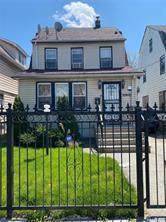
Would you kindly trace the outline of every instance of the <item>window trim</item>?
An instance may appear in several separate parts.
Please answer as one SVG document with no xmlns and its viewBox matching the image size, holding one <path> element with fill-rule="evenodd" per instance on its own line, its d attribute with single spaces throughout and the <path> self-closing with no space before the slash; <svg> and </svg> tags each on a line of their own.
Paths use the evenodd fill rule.
<svg viewBox="0 0 166 222">
<path fill-rule="evenodd" d="M 149 52 L 150 54 L 153 50 L 153 42 L 152 38 L 150 39 L 149 40 Z"/>
<path fill-rule="evenodd" d="M 108 70 L 113 69 L 113 47 L 111 46 L 100 46 L 99 49 L 99 57 L 100 69 L 104 70 Z M 107 68 L 105 68 L 101 67 L 101 49 L 103 48 L 110 48 L 111 50 L 111 67 Z"/>
<path fill-rule="evenodd" d="M 82 47 L 71 47 L 71 60 L 70 58 L 71 62 L 71 70 L 83 70 L 84 68 L 84 48 Z M 73 65 L 72 60 L 72 50 L 74 49 L 82 49 L 82 68 L 73 68 L 72 63 Z"/>
<path fill-rule="evenodd" d="M 72 104 L 71 102 L 72 107 L 75 107 L 73 105 L 74 91 L 73 86 L 79 84 L 84 84 L 85 86 L 85 96 L 80 96 L 78 95 L 74 97 L 85 97 L 85 108 L 82 110 L 87 110 L 87 82 L 85 81 L 73 81 L 75 82 L 71 82 L 71 86 L 72 90 L 70 91 L 72 91 L 71 96 L 71 100 Z M 78 111 L 82 109 L 76 109 L 74 110 L 78 110 Z"/>
<path fill-rule="evenodd" d="M 45 81 L 47 82 L 37 82 L 36 85 L 36 101 L 37 109 L 41 110 L 41 108 L 39 108 L 39 99 L 37 98 L 45 98 L 50 97 L 51 99 L 51 105 L 53 101 L 52 85 L 52 83 L 50 82 Z M 50 85 L 50 95 L 48 96 L 39 96 L 39 85 Z"/>
<path fill-rule="evenodd" d="M 67 84 L 68 86 L 68 99 L 70 103 L 70 86 L 69 82 L 64 82 L 66 81 L 62 82 L 63 81 L 59 82 L 54 82 L 53 85 L 54 85 L 53 88 L 55 97 L 54 102 L 55 100 L 54 104 L 55 110 L 57 106 L 57 105 L 56 102 L 57 104 L 56 97 L 56 84 Z"/>
<path fill-rule="evenodd" d="M 161 90 L 163 91 L 159 91 L 158 96 L 159 94 L 159 107 L 161 110 L 163 103 L 161 105 L 160 102 L 160 95 L 162 92 L 163 99 L 164 101 L 164 107 L 166 107 L 166 102 L 165 104 L 166 96 L 166 90 Z"/>
<path fill-rule="evenodd" d="M 161 75 L 165 74 L 166 70 L 166 64 L 165 55 L 163 54 L 160 58 L 160 75 Z M 161 70 L 161 61 L 163 57 L 164 59 L 164 71 Z"/>
<path fill-rule="evenodd" d="M 44 48 L 44 52 L 45 56 L 44 55 L 45 63 L 45 70 L 52 71 L 58 70 L 58 48 L 54 47 L 55 48 L 51 48 L 47 47 L 48 48 Z M 46 51 L 49 49 L 55 49 L 56 51 L 56 68 L 54 69 L 48 69 L 46 66 Z"/>
<path fill-rule="evenodd" d="M 40 110 L 38 104 L 38 85 L 41 84 L 50 84 L 51 86 L 51 99 L 52 109 L 55 110 L 56 110 L 55 97 L 55 83 L 68 83 L 69 87 L 69 104 L 72 108 L 73 107 L 72 100 L 72 84 L 75 83 L 85 83 L 86 85 L 86 92 L 85 109 L 84 109 L 86 112 L 87 108 L 88 100 L 87 81 L 37 81 L 36 84 L 36 101 L 37 109 Z M 78 110 L 76 109 L 76 111 L 80 111 Z"/>
</svg>

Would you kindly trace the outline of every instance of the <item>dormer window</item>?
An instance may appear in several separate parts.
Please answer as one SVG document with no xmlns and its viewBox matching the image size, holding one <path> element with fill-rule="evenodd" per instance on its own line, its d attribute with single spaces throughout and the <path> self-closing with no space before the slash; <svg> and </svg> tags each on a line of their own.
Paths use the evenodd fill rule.
<svg viewBox="0 0 166 222">
<path fill-rule="evenodd" d="M 83 48 L 72 48 L 71 51 L 71 68 L 74 69 L 78 70 L 79 69 L 83 69 L 84 64 L 83 63 Z"/>
<path fill-rule="evenodd" d="M 26 61 L 26 59 L 24 55 L 20 52 L 19 53 L 19 62 L 23 65 L 25 65 Z"/>
<path fill-rule="evenodd" d="M 108 69 L 112 68 L 112 47 L 100 47 L 100 68 L 103 69 Z"/>
<path fill-rule="evenodd" d="M 57 49 L 55 48 L 49 48 L 45 49 L 45 66 L 46 70 L 56 70 L 57 68 Z"/>
<path fill-rule="evenodd" d="M 153 42 L 151 38 L 149 41 L 149 52 L 151 53 L 153 50 Z"/>
</svg>

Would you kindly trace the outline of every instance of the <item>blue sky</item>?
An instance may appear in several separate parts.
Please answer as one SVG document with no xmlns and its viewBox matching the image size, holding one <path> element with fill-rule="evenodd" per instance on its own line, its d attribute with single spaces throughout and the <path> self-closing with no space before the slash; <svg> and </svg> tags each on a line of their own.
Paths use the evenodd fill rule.
<svg viewBox="0 0 166 222">
<path fill-rule="evenodd" d="M 122 30 L 124 35 L 127 39 L 126 45 L 127 51 L 131 53 L 135 53 L 139 51 L 139 48 L 143 34 L 146 25 L 153 24 L 159 24 L 166 25 L 166 0 L 85 0 L 80 2 L 86 3 L 94 8 L 95 12 L 100 15 L 101 19 L 101 23 L 103 27 L 108 27 L 115 26 Z M 40 24 L 44 27 L 47 26 L 53 26 L 55 21 L 53 15 L 58 11 L 59 14 L 63 13 L 63 9 L 64 5 L 78 1 L 60 0 L 1 0 L 0 5 L 0 37 L 6 38 L 16 42 L 26 50 L 29 55 L 31 55 L 31 44 L 30 40 L 34 37 L 35 33 L 37 30 L 37 25 Z M 65 22 L 63 25 L 65 26 Z"/>
</svg>

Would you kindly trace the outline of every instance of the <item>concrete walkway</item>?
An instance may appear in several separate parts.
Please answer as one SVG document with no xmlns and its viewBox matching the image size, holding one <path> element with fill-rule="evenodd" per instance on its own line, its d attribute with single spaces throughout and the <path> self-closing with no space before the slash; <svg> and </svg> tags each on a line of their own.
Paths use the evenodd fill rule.
<svg viewBox="0 0 166 222">
<path fill-rule="evenodd" d="M 162 136 L 157 136 L 157 140 L 153 137 L 149 137 L 149 144 L 151 148 L 151 152 L 149 154 L 149 161 L 150 189 L 150 204 L 153 205 L 166 205 L 166 181 L 164 181 L 165 177 L 165 166 L 166 160 L 165 162 L 166 157 L 165 150 L 165 141 L 163 142 Z M 123 168 L 124 172 L 126 176 L 131 182 L 135 187 L 137 187 L 136 168 L 136 153 L 130 153 L 132 154 L 124 153 L 122 154 L 122 158 L 120 153 L 115 153 L 114 156 L 115 158 Z M 147 210 L 146 208 L 146 215 L 149 216 L 166 216 L 166 209 L 153 209 Z M 113 157 L 113 154 L 107 154 L 107 156 L 109 156 Z M 146 192 L 146 188 L 144 183 L 144 193 Z M 144 182 L 145 180 L 145 172 L 144 174 Z M 145 171 L 145 165 L 144 167 L 144 173 Z"/>
</svg>

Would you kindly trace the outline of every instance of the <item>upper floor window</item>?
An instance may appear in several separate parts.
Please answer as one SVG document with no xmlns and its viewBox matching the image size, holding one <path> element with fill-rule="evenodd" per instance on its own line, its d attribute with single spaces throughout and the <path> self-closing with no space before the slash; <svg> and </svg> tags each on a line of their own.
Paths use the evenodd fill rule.
<svg viewBox="0 0 166 222">
<path fill-rule="evenodd" d="M 38 83 L 37 92 L 37 99 L 38 103 L 37 105 L 39 109 L 44 109 L 44 105 L 47 104 L 51 105 L 52 101 L 51 85 L 51 83 Z"/>
<path fill-rule="evenodd" d="M 144 73 L 143 78 L 143 83 L 147 82 L 146 81 L 146 70 L 143 70 Z"/>
<path fill-rule="evenodd" d="M 71 51 L 71 65 L 72 69 L 83 69 L 83 48 L 72 48 Z"/>
<path fill-rule="evenodd" d="M 4 98 L 3 94 L 0 94 L 0 106 L 4 104 L 3 103 Z"/>
<path fill-rule="evenodd" d="M 153 42 L 151 38 L 149 41 L 149 52 L 152 52 L 153 50 Z"/>
<path fill-rule="evenodd" d="M 112 47 L 101 47 L 100 50 L 100 68 L 106 69 L 111 68 L 112 68 Z"/>
<path fill-rule="evenodd" d="M 50 49 L 52 48 L 49 48 L 45 49 L 45 68 L 49 70 L 53 70 L 57 69 L 57 49 L 54 48 Z"/>
<path fill-rule="evenodd" d="M 164 55 L 160 57 L 160 74 L 164 74 L 165 72 L 165 55 Z"/>
</svg>

